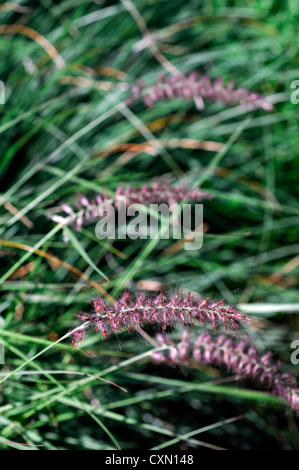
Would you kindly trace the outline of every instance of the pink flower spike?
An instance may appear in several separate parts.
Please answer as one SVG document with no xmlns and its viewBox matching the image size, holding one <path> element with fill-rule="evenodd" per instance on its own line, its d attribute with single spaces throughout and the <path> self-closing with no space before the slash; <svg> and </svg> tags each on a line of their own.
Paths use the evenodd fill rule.
<svg viewBox="0 0 299 470">
<path fill-rule="evenodd" d="M 156 324 L 164 329 L 168 326 L 173 326 L 177 324 L 181 324 L 185 326 L 189 324 L 203 324 L 212 326 L 214 329 L 220 325 L 236 329 L 243 323 L 249 321 L 248 317 L 235 309 L 231 307 L 222 306 L 220 312 L 217 306 L 207 301 L 203 302 L 189 294 L 187 295 L 177 292 L 172 296 L 167 296 L 163 293 L 153 296 L 142 293 L 136 296 L 125 291 L 115 304 L 111 305 L 107 300 L 98 295 L 94 300 L 94 311 L 89 313 L 81 313 L 76 316 L 83 322 L 89 321 L 90 325 L 94 325 L 99 332 L 106 336 L 118 332 L 124 327 L 131 329 L 135 329 L 147 324 Z M 187 338 L 184 347 L 187 351 Z"/>
<path fill-rule="evenodd" d="M 180 98 L 193 99 L 199 108 L 203 108 L 205 99 L 215 102 L 220 102 L 229 105 L 236 105 L 240 104 L 246 106 L 250 109 L 262 109 L 266 111 L 273 111 L 273 106 L 261 95 L 243 88 L 235 89 L 232 80 L 226 86 L 222 78 L 218 78 L 213 81 L 204 74 L 199 79 L 196 72 L 191 72 L 189 76 L 180 75 L 159 77 L 156 83 L 148 87 L 143 84 L 143 89 L 134 85 L 131 89 L 131 94 L 126 101 L 128 105 L 133 104 L 136 99 L 142 98 L 145 106 L 151 107 L 157 102 L 167 98 L 169 99 Z"/>
</svg>

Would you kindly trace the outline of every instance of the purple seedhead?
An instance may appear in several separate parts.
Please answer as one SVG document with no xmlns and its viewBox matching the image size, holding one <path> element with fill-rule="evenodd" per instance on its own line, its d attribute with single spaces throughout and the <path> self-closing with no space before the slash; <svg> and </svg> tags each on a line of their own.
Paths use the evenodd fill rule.
<svg viewBox="0 0 299 470">
<path fill-rule="evenodd" d="M 137 82 L 131 89 L 131 95 L 127 100 L 128 105 L 133 104 L 137 99 L 141 98 L 147 107 L 151 107 L 159 101 L 166 99 L 182 98 L 194 100 L 198 108 L 202 108 L 205 100 L 216 102 L 220 102 L 229 105 L 236 105 L 240 104 L 246 106 L 250 109 L 255 109 L 259 108 L 269 112 L 274 107 L 261 95 L 250 91 L 244 88 L 235 88 L 232 80 L 226 86 L 222 78 L 218 78 L 213 81 L 206 75 L 198 76 L 197 72 L 193 72 L 188 76 L 182 75 L 172 75 L 174 76 L 161 75 L 156 83 L 147 88 L 142 81 Z"/>
<path fill-rule="evenodd" d="M 160 346 L 168 346 L 168 350 L 155 352 L 152 355 L 153 360 L 158 363 L 164 362 L 185 365 L 190 365 L 195 363 L 199 363 L 226 368 L 234 373 L 239 377 L 248 378 L 266 388 L 276 395 L 287 400 L 294 410 L 299 410 L 299 389 L 296 382 L 295 376 L 288 373 L 281 372 L 281 365 L 279 361 L 272 361 L 272 354 L 268 352 L 261 354 L 256 350 L 254 346 L 247 341 L 234 341 L 229 337 L 223 334 L 213 338 L 209 333 L 205 332 L 194 339 L 187 330 L 184 330 L 178 343 L 174 343 L 166 334 L 156 336 L 157 341 Z"/>
<path fill-rule="evenodd" d="M 114 195 L 109 196 L 104 192 L 89 199 L 85 196 L 79 196 L 73 207 L 65 203 L 60 206 L 62 215 L 55 215 L 51 216 L 52 220 L 65 225 L 74 224 L 76 229 L 80 231 L 82 227 L 99 220 L 100 215 L 99 208 L 100 205 L 111 204 L 117 209 L 124 196 L 127 206 L 134 204 L 141 204 L 149 206 L 151 204 L 160 204 L 165 203 L 169 205 L 182 202 L 182 201 L 199 202 L 204 198 L 208 199 L 212 198 L 208 194 L 203 192 L 199 188 L 189 189 L 184 185 L 176 186 L 171 186 L 165 183 L 155 183 L 151 185 L 146 185 L 141 188 L 131 187 L 125 187 L 119 186 Z"/>
<path fill-rule="evenodd" d="M 150 296 L 144 292 L 140 293 L 135 296 L 128 292 L 124 292 L 115 304 L 111 305 L 107 300 L 98 295 L 93 301 L 93 311 L 89 313 L 81 312 L 77 316 L 83 323 L 89 322 L 84 328 L 76 330 L 73 336 L 73 344 L 75 345 L 84 337 L 85 331 L 88 326 L 93 326 L 102 336 L 107 337 L 112 333 L 118 333 L 122 328 L 127 327 L 129 331 L 147 324 L 154 324 L 159 325 L 165 330 L 168 326 L 172 326 L 178 323 L 185 325 L 205 324 L 206 325 L 210 324 L 215 331 L 217 325 L 224 325 L 225 329 L 229 328 L 238 329 L 241 323 L 249 321 L 248 317 L 234 308 L 225 306 L 223 301 L 215 302 L 208 301 L 208 299 L 199 299 L 187 294 L 187 295 L 177 291 L 173 296 L 168 296 L 162 292 L 155 296 Z"/>
</svg>

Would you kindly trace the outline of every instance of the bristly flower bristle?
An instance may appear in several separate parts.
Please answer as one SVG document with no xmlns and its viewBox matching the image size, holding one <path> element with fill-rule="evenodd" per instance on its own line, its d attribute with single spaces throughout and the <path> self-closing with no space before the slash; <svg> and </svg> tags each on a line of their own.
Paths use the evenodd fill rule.
<svg viewBox="0 0 299 470">
<path fill-rule="evenodd" d="M 299 390 L 294 376 L 290 374 L 281 372 L 281 365 L 279 361 L 275 362 L 272 359 L 272 354 L 268 352 L 261 354 L 256 350 L 254 346 L 247 341 L 234 341 L 229 337 L 223 334 L 213 338 L 208 332 L 201 333 L 195 340 L 186 329 L 182 334 L 179 342 L 175 343 L 165 334 L 158 334 L 156 337 L 158 344 L 162 346 L 168 346 L 168 351 L 158 351 L 153 353 L 152 357 L 154 361 L 160 363 L 164 362 L 191 366 L 198 363 L 226 368 L 234 373 L 239 377 L 250 379 L 269 389 L 272 393 L 281 397 L 289 402 L 293 409 L 299 410 Z"/>
<path fill-rule="evenodd" d="M 190 295 L 186 295 L 178 292 L 169 297 L 162 293 L 152 297 L 144 293 L 139 293 L 136 297 L 125 291 L 120 297 L 116 303 L 112 305 L 99 295 L 93 301 L 93 312 L 89 313 L 82 312 L 76 316 L 83 322 L 89 322 L 88 326 L 94 326 L 99 333 L 107 338 L 111 333 L 117 333 L 125 326 L 130 331 L 146 324 L 156 324 L 165 329 L 178 323 L 185 325 L 203 324 L 212 326 L 214 330 L 220 324 L 227 328 L 238 329 L 241 323 L 249 321 L 248 317 L 234 308 L 225 306 L 223 301 L 217 302 L 211 302 L 206 299 L 200 300 Z M 78 329 L 73 343 L 80 341 L 80 337 L 86 333 Z"/>
<path fill-rule="evenodd" d="M 61 212 L 65 216 L 59 215 L 50 216 L 53 221 L 67 225 L 74 224 L 78 231 L 84 226 L 99 220 L 98 206 L 102 204 L 111 204 L 118 208 L 118 204 L 122 197 L 125 197 L 126 205 L 141 204 L 148 206 L 151 204 L 160 204 L 165 203 L 169 205 L 183 201 L 200 202 L 203 198 L 208 199 L 212 198 L 208 194 L 203 192 L 199 188 L 189 189 L 185 186 L 171 186 L 165 183 L 161 184 L 156 183 L 152 185 L 146 185 L 141 188 L 131 187 L 124 188 L 121 186 L 118 187 L 114 195 L 110 197 L 104 192 L 89 199 L 85 196 L 79 196 L 73 208 L 65 203 L 60 206 Z"/>
<path fill-rule="evenodd" d="M 216 102 L 220 102 L 229 105 L 235 105 L 240 104 L 246 106 L 250 109 L 255 109 L 259 108 L 268 111 L 272 110 L 273 106 L 261 95 L 250 91 L 244 88 L 235 88 L 232 81 L 225 85 L 221 77 L 213 81 L 206 75 L 199 77 L 196 72 L 192 72 L 189 76 L 181 75 L 175 75 L 171 76 L 161 75 L 156 83 L 147 88 L 141 80 L 131 88 L 132 95 L 127 99 L 127 104 L 131 105 L 136 99 L 141 98 L 147 107 L 151 107 L 156 103 L 164 99 L 172 99 L 177 98 L 194 99 L 198 108 L 202 108 L 205 100 Z"/>
</svg>

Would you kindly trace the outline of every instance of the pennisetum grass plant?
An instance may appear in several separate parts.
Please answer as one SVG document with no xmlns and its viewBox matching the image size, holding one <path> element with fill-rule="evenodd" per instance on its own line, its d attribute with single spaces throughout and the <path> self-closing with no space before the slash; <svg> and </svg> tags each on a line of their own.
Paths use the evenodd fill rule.
<svg viewBox="0 0 299 470">
<path fill-rule="evenodd" d="M 228 307 L 224 305 L 223 301 L 215 302 L 211 302 L 206 299 L 199 300 L 190 294 L 184 294 L 178 291 L 171 296 L 168 296 L 162 292 L 155 296 L 150 296 L 142 291 L 136 296 L 129 292 L 124 292 L 119 298 L 115 304 L 111 305 L 106 299 L 101 296 L 97 296 L 93 301 L 93 311 L 89 313 L 81 312 L 77 316 L 84 324 L 81 329 L 77 329 L 73 336 L 73 343 L 74 345 L 84 338 L 88 326 L 93 326 L 102 336 L 107 337 L 112 333 L 119 333 L 123 327 L 127 327 L 129 331 L 134 328 L 149 324 L 159 325 L 165 330 L 168 326 L 173 326 L 179 323 L 183 325 L 211 325 L 215 331 L 217 325 L 223 325 L 226 329 L 229 327 L 237 330 L 243 322 L 249 321 L 248 317 L 233 307 Z"/>
<path fill-rule="evenodd" d="M 161 351 L 152 353 L 153 362 L 181 365 L 192 368 L 204 364 L 226 369 L 242 379 L 249 379 L 260 387 L 267 389 L 272 393 L 286 400 L 294 410 L 299 410 L 299 388 L 296 382 L 296 378 L 294 374 L 286 373 L 281 371 L 281 362 L 272 360 L 272 353 L 268 351 L 262 353 L 258 352 L 255 346 L 246 340 L 235 340 L 223 334 L 214 337 L 206 331 L 194 337 L 188 330 L 184 330 L 177 342 L 174 342 L 167 333 L 163 335 L 159 334 L 155 338 L 160 346 L 169 346 L 168 352 Z"/>
<path fill-rule="evenodd" d="M 168 296 L 163 292 L 153 295 L 143 292 L 136 295 L 131 292 L 124 292 L 114 304 L 99 295 L 92 300 L 93 308 L 91 312 L 81 312 L 75 316 L 82 322 L 70 334 L 74 348 L 84 339 L 88 329 L 92 326 L 104 339 L 119 333 L 126 327 L 129 333 L 133 330 L 143 332 L 142 328 L 149 325 L 159 327 L 163 332 L 156 335 L 155 341 L 158 346 L 166 346 L 166 351 L 154 351 L 151 356 L 154 363 L 159 364 L 163 363 L 188 367 L 192 369 L 202 365 L 211 365 L 233 372 L 238 378 L 249 379 L 260 387 L 268 390 L 273 394 L 285 399 L 294 410 L 299 411 L 299 388 L 294 374 L 281 372 L 281 362 L 273 361 L 271 352 L 260 353 L 248 340 L 233 339 L 224 333 L 214 337 L 207 330 L 194 337 L 189 328 L 211 327 L 215 333 L 217 326 L 222 326 L 226 329 L 238 330 L 242 325 L 250 320 L 246 315 L 231 306 L 226 306 L 223 301 L 214 302 L 177 291 L 172 296 Z M 179 325 L 184 326 L 184 330 L 178 341 L 174 342 L 165 330 L 172 329 Z"/>
<path fill-rule="evenodd" d="M 298 413 L 298 387 L 294 376 L 285 372 L 299 367 L 288 363 L 289 341 L 298 340 L 298 279 L 298 220 L 296 176 L 298 172 L 298 107 L 291 98 L 298 95 L 298 1 L 282 2 L 275 0 L 198 2 L 122 0 L 118 2 L 50 0 L 39 2 L 2 2 L 0 33 L 0 84 L 5 86 L 5 105 L 1 104 L 0 211 L 0 354 L 4 345 L 6 363 L 0 366 L 0 449 L 136 449 L 162 446 L 193 451 L 201 446 L 241 449 L 298 449 L 299 435 L 294 409 Z M 117 210 L 117 198 L 125 196 L 128 204 L 205 202 L 204 243 L 199 253 L 183 250 L 183 243 L 162 240 L 100 241 L 90 225 L 97 221 L 97 206 L 107 201 Z M 252 315 L 262 302 L 263 318 L 248 317 L 232 306 L 239 299 Z M 246 410 L 246 421 L 223 427 L 242 408 Z M 117 293 L 136 281 L 135 287 L 154 291 Z M 183 181 L 199 181 L 199 189 L 182 185 Z M 126 395 L 110 383 L 125 385 Z M 171 286 L 182 286 L 182 291 L 166 292 Z M 281 364 L 266 350 L 279 353 Z M 199 284 L 202 297 L 193 294 Z M 215 197 L 210 205 L 206 190 Z M 72 339 L 75 348 L 62 342 Z M 96 283 L 97 273 L 106 281 Z M 222 293 L 215 301 L 215 288 Z M 70 319 L 69 310 L 79 315 Z M 107 378 L 110 384 L 97 381 Z"/>
<path fill-rule="evenodd" d="M 160 204 L 164 203 L 169 205 L 182 202 L 182 201 L 199 202 L 205 199 L 211 199 L 209 195 L 198 188 L 189 189 L 184 185 L 170 185 L 166 183 L 156 183 L 147 184 L 139 188 L 131 186 L 119 186 L 113 195 L 109 195 L 104 191 L 100 194 L 89 197 L 83 195 L 79 195 L 73 206 L 63 203 L 59 206 L 60 213 L 51 215 L 50 218 L 55 222 L 65 225 L 74 225 L 79 232 L 83 226 L 88 225 L 96 221 L 101 216 L 99 205 L 110 204 L 117 210 L 121 201 L 125 201 L 126 206 L 137 204 L 141 204 L 148 206 L 151 204 Z"/>
<path fill-rule="evenodd" d="M 155 363 L 179 364 L 189 367 L 200 364 L 210 364 L 230 370 L 239 377 L 251 379 L 261 387 L 265 387 L 272 393 L 286 399 L 293 409 L 299 410 L 299 394 L 294 375 L 280 372 L 281 363 L 272 361 L 270 352 L 260 355 L 254 346 L 243 340 L 234 340 L 222 333 L 218 336 L 213 336 L 205 331 L 194 338 L 186 328 L 176 345 L 167 334 L 165 330 L 174 328 L 179 324 L 185 327 L 212 327 L 215 333 L 217 325 L 236 330 L 244 323 L 249 321 L 248 317 L 233 307 L 224 305 L 224 301 L 214 302 L 177 291 L 171 297 L 162 292 L 154 296 L 143 292 L 136 295 L 131 292 L 125 292 L 113 303 L 98 295 L 92 300 L 93 308 L 91 312 L 81 312 L 75 316 L 82 322 L 71 333 L 73 346 L 77 346 L 84 338 L 88 329 L 92 326 L 104 339 L 114 334 L 118 334 L 126 327 L 130 333 L 132 329 L 140 332 L 145 325 L 155 325 L 161 328 L 164 334 L 157 334 L 156 341 L 161 346 L 169 346 L 168 354 L 162 351 L 153 353 L 152 358 Z M 213 81 L 206 75 L 200 77 L 194 72 L 187 76 L 180 74 L 169 76 L 161 75 L 155 84 L 147 87 L 141 80 L 132 87 L 130 96 L 126 101 L 126 105 L 132 105 L 140 97 L 147 107 L 152 107 L 160 100 L 177 98 L 194 99 L 198 108 L 202 108 L 205 100 L 224 103 L 228 105 L 240 104 L 250 109 L 261 109 L 269 112 L 273 107 L 263 96 L 243 88 L 235 88 L 233 81 L 227 84 L 220 78 Z M 82 226 L 87 225 L 95 221 L 99 215 L 97 208 L 100 204 L 109 203 L 118 209 L 119 197 L 125 196 L 127 206 L 136 203 L 145 205 L 165 203 L 170 204 L 185 201 L 199 201 L 210 196 L 199 189 L 189 189 L 184 185 L 173 186 L 163 183 L 153 183 L 139 188 L 132 186 L 125 187 L 119 186 L 113 195 L 102 192 L 90 198 L 80 194 L 73 207 L 63 202 L 59 209 L 64 216 L 55 214 L 51 216 L 52 220 L 67 225 L 72 224 L 79 232 Z"/>
<path fill-rule="evenodd" d="M 160 75 L 155 83 L 148 87 L 141 80 L 132 86 L 130 95 L 127 100 L 127 105 L 132 105 L 136 100 L 142 99 L 146 107 L 152 107 L 158 102 L 165 99 L 171 100 L 175 98 L 193 99 L 199 109 L 203 107 L 205 101 L 219 102 L 228 105 L 235 105 L 240 104 L 250 109 L 261 109 L 268 111 L 273 109 L 273 105 L 261 95 L 250 91 L 245 88 L 236 88 L 232 80 L 226 86 L 222 78 L 213 79 L 206 75 L 199 76 L 195 71 L 186 76 L 184 74 L 168 75 Z"/>
</svg>

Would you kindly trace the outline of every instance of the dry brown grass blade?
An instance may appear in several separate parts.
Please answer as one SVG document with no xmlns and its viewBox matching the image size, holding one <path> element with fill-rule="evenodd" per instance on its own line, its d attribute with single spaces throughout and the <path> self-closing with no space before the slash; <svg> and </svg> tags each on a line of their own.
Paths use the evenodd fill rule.
<svg viewBox="0 0 299 470">
<path fill-rule="evenodd" d="M 99 152 L 96 157 L 103 157 L 107 156 L 112 153 L 125 152 L 130 151 L 128 152 L 136 153 L 143 152 L 155 156 L 157 153 L 156 149 L 152 147 L 152 145 L 148 142 L 144 142 L 146 143 L 139 144 L 131 143 L 127 143 L 119 144 L 115 146 L 108 150 Z"/>
<path fill-rule="evenodd" d="M 179 148 L 197 149 L 215 152 L 219 152 L 223 150 L 224 148 L 224 144 L 214 141 L 201 141 L 194 139 L 177 139 L 173 138 L 175 139 L 170 139 L 167 143 L 168 146 L 172 148 L 181 147 Z"/>
<path fill-rule="evenodd" d="M 55 63 L 58 69 L 61 69 L 65 67 L 65 62 L 56 49 L 46 38 L 31 28 L 21 24 L 17 24 L 9 25 L 5 24 L 0 26 L 0 34 L 21 34 L 31 39 L 41 46 L 52 59 Z"/>
<path fill-rule="evenodd" d="M 0 441 L 1 444 L 14 444 L 22 446 L 37 447 L 43 447 L 43 445 L 31 444 L 22 443 L 13 441 Z"/>
<path fill-rule="evenodd" d="M 152 132 L 155 132 L 159 130 L 164 129 L 169 123 L 178 124 L 182 122 L 188 122 L 189 118 L 185 113 L 174 113 L 176 114 L 171 114 L 162 118 L 159 118 L 147 124 L 148 129 Z"/>
<path fill-rule="evenodd" d="M 269 189 L 259 182 L 255 180 L 252 179 L 248 179 L 248 177 L 243 175 L 237 175 L 236 181 L 238 181 L 246 186 L 255 192 L 261 195 L 263 198 L 268 197 L 271 201 L 273 203 L 279 206 L 279 202 L 275 196 L 269 190 Z M 219 177 L 226 178 L 230 175 L 234 175 L 235 172 L 227 168 L 219 167 L 215 167 L 214 172 L 215 174 L 221 176 Z"/>
<path fill-rule="evenodd" d="M 37 249 L 32 252 L 48 260 L 55 265 L 63 267 L 69 271 L 73 273 L 79 277 L 85 280 L 93 287 L 106 297 L 109 301 L 113 303 L 115 302 L 112 296 L 110 296 L 106 290 L 101 286 L 97 283 L 93 281 L 84 273 L 75 267 L 44 251 Z M 21 243 L 0 239 L 0 245 L 13 247 L 27 251 L 32 251 L 32 247 Z"/>
<path fill-rule="evenodd" d="M 60 84 L 67 85 L 74 85 L 78 87 L 95 88 L 101 90 L 108 91 L 116 89 L 121 89 L 122 91 L 126 91 L 128 87 L 125 83 L 120 84 L 116 84 L 109 81 L 97 80 L 92 79 L 87 77 L 83 77 L 77 76 L 78 77 L 70 76 L 61 76 L 58 80 Z"/>
</svg>

